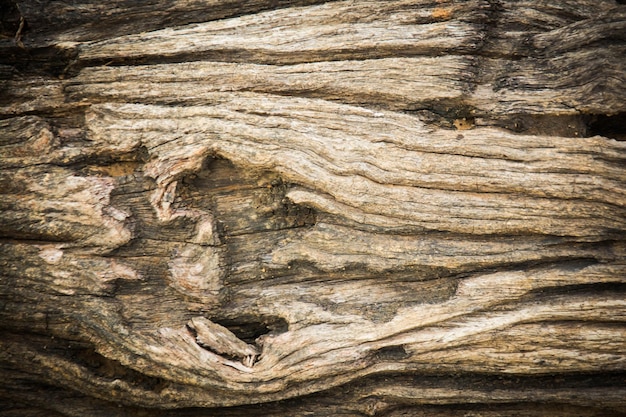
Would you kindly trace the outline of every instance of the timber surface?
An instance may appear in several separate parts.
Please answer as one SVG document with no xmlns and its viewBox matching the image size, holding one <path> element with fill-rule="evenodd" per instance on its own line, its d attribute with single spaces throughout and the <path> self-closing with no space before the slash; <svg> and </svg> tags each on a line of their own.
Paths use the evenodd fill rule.
<svg viewBox="0 0 626 417">
<path fill-rule="evenodd" d="M 570 0 L 554 4 L 532 1 L 237 1 L 153 0 L 142 6 L 128 0 L 85 2 L 3 2 L 0 47 L 0 416 L 175 416 L 298 415 L 389 416 L 526 415 L 601 416 L 626 414 L 626 123 L 626 7 L 613 1 Z"/>
</svg>

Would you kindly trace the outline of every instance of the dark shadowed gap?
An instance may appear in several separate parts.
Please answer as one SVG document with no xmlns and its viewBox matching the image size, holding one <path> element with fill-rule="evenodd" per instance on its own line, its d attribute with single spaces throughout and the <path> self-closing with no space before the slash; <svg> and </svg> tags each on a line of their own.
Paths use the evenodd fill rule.
<svg viewBox="0 0 626 417">
<path fill-rule="evenodd" d="M 589 123 L 589 130 L 590 136 L 598 135 L 622 141 L 626 141 L 626 112 L 622 112 L 611 116 L 607 115 L 595 115 Z M 626 2 L 622 3 L 626 5 Z"/>
<path fill-rule="evenodd" d="M 243 317 L 239 318 L 231 319 L 226 318 L 222 319 L 214 319 L 212 321 L 225 327 L 238 337 L 240 339 L 250 344 L 254 344 L 256 339 L 261 336 L 269 333 L 276 334 L 285 333 L 288 329 L 288 324 L 285 319 L 278 317 L 274 317 L 258 318 L 260 317 L 248 318 Z"/>
</svg>

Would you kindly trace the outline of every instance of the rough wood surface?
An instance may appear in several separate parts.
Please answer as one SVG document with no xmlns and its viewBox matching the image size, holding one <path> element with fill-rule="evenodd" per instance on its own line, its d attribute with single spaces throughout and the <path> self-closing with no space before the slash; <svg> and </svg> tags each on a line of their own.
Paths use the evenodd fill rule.
<svg viewBox="0 0 626 417">
<path fill-rule="evenodd" d="M 626 169 L 626 101 L 626 8 L 612 1 L 419 1 L 152 1 L 144 5 L 118 0 L 109 3 L 7 1 L 0 28 L 0 365 L 0 415 L 125 416 L 294 415 L 396 416 L 523 415 L 605 416 L 626 413 Z"/>
</svg>

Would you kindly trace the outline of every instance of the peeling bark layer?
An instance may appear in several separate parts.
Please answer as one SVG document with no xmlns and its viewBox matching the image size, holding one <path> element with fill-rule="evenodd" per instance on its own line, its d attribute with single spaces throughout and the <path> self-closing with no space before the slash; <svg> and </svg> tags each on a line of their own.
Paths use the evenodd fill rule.
<svg viewBox="0 0 626 417">
<path fill-rule="evenodd" d="M 612 1 L 565 1 L 557 5 L 526 1 L 358 1 L 240 2 L 152 1 L 143 6 L 121 0 L 107 3 L 9 2 L 2 18 L 0 129 L 0 346 L 2 415 L 285 415 L 614 415 L 626 412 L 625 280 L 626 182 L 625 160 L 626 8 Z"/>
</svg>

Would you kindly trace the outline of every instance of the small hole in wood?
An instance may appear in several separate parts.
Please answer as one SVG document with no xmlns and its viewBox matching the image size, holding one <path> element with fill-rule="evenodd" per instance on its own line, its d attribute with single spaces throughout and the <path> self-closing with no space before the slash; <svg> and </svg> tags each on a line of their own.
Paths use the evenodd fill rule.
<svg viewBox="0 0 626 417">
<path fill-rule="evenodd" d="M 384 347 L 376 351 L 375 354 L 376 359 L 382 361 L 396 361 L 405 359 L 410 355 L 406 351 L 403 346 L 387 346 L 389 347 Z"/>
</svg>

